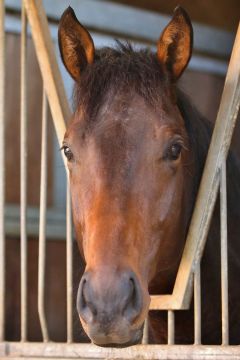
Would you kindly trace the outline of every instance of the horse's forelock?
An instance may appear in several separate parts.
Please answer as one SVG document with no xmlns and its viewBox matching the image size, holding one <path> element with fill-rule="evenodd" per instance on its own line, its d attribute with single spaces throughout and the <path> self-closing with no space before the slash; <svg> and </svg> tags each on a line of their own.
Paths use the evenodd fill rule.
<svg viewBox="0 0 240 360">
<path fill-rule="evenodd" d="M 168 76 L 159 62 L 156 55 L 147 49 L 143 50 L 135 51 L 130 44 L 117 42 L 117 46 L 113 48 L 106 47 L 101 49 L 96 52 L 96 58 L 94 63 L 88 66 L 83 74 L 79 83 L 76 83 L 73 96 L 74 108 L 77 110 L 80 105 L 84 110 L 89 121 L 94 121 L 99 110 L 110 90 L 112 94 L 122 92 L 135 92 L 141 96 L 152 105 L 157 105 L 163 93 L 169 86 Z"/>
</svg>

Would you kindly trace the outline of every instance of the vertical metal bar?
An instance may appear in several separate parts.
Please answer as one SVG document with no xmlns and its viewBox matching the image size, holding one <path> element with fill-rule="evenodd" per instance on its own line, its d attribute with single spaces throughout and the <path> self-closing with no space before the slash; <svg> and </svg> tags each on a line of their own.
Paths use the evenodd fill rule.
<svg viewBox="0 0 240 360">
<path fill-rule="evenodd" d="M 73 283 L 72 285 L 73 279 L 73 247 L 72 230 L 72 226 L 71 203 L 71 197 L 70 190 L 69 181 L 67 181 L 67 191 L 66 214 L 66 252 L 67 260 L 66 258 L 67 268 L 67 342 L 70 343 L 73 341 L 73 315 L 72 311 L 73 299 Z"/>
<path fill-rule="evenodd" d="M 45 278 L 46 256 L 46 220 L 47 198 L 47 100 L 46 95 L 43 89 L 42 117 L 42 127 L 41 150 L 41 169 L 40 192 L 40 207 L 39 230 L 39 249 L 38 272 L 38 310 L 39 316 L 43 339 L 44 341 L 48 341 L 49 339 L 48 331 L 45 313 Z"/>
<path fill-rule="evenodd" d="M 4 216 L 5 194 L 5 35 L 4 28 L 5 10 L 5 6 L 4 1 L 1 1 L 0 6 L 0 148 L 0 213 L 0 341 L 4 341 L 5 319 L 5 229 Z"/>
<path fill-rule="evenodd" d="M 201 344 L 201 276 L 200 261 L 199 261 L 196 266 L 194 276 L 194 344 L 197 345 Z"/>
<path fill-rule="evenodd" d="M 175 324 L 174 311 L 170 310 L 168 310 L 168 345 L 173 345 L 175 341 Z"/>
<path fill-rule="evenodd" d="M 228 345 L 229 341 L 229 327 L 228 296 L 228 260 L 227 251 L 228 253 L 227 246 L 227 196 L 226 173 L 226 159 L 224 159 L 222 163 L 221 169 L 220 186 L 220 207 L 221 229 L 221 286 L 222 308 L 222 345 Z"/>
<path fill-rule="evenodd" d="M 142 340 L 142 344 L 146 345 L 147 343 L 148 345 L 149 337 L 149 328 L 148 321 L 149 323 L 148 317 L 149 316 L 147 316 L 144 323 L 143 336 Z"/>
<path fill-rule="evenodd" d="M 20 151 L 21 160 L 20 167 L 20 182 L 21 202 L 20 206 L 21 212 L 20 216 L 21 236 L 21 337 L 22 341 L 26 341 L 27 337 L 27 218 L 26 214 L 27 206 L 27 113 L 26 90 L 26 69 L 27 25 L 27 20 L 25 10 L 22 3 L 22 12 L 21 19 L 22 23 L 21 34 L 21 122 L 20 126 L 21 130 Z"/>
</svg>

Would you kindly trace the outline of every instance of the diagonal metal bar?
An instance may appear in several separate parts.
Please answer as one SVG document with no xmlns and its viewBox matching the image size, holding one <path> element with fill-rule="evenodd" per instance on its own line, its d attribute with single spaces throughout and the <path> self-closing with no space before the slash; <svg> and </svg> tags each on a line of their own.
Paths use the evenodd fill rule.
<svg viewBox="0 0 240 360">
<path fill-rule="evenodd" d="M 205 244 L 212 214 L 216 200 L 220 179 L 220 168 L 228 152 L 240 105 L 240 25 L 239 25 L 228 69 L 220 105 L 212 137 L 196 202 L 183 254 L 172 295 L 160 296 L 153 296 L 150 309 L 187 309 L 190 304 L 192 293 L 192 285 L 193 275 L 196 265 L 201 257 Z"/>
<path fill-rule="evenodd" d="M 63 83 L 57 62 L 54 48 L 49 29 L 47 18 L 41 0 L 23 0 L 28 18 L 30 26 L 41 73 L 43 79 L 44 87 L 48 100 L 52 115 L 59 143 L 60 145 L 62 142 L 66 127 L 65 122 L 70 118 L 71 114 Z"/>
</svg>

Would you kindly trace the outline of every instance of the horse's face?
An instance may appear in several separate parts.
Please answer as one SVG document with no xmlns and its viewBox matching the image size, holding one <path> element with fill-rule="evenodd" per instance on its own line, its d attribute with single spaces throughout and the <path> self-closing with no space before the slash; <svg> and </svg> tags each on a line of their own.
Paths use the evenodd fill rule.
<svg viewBox="0 0 240 360">
<path fill-rule="evenodd" d="M 79 287 L 77 305 L 81 321 L 85 330 L 94 343 L 101 345 L 114 344 L 124 346 L 139 342 L 141 338 L 143 323 L 147 315 L 150 299 L 147 287 L 157 272 L 175 267 L 182 251 L 186 219 L 182 210 L 186 201 L 184 165 L 189 162 L 188 139 L 182 117 L 167 87 L 162 94 L 159 107 L 152 107 L 134 91 L 127 93 L 122 90 L 107 93 L 100 108 L 91 124 L 86 120 L 86 113 L 81 102 L 64 137 L 64 150 L 68 160 L 72 198 L 74 222 L 80 248 L 86 261 L 86 268 Z M 94 48 L 89 34 L 80 26 L 70 9 L 62 17 L 60 32 L 60 45 L 64 62 L 72 76 L 77 80 L 81 70 L 94 59 Z M 178 9 L 172 21 L 165 30 L 158 44 L 158 58 L 164 63 L 166 40 L 164 36 L 175 23 L 186 28 L 186 38 L 191 45 L 191 28 L 185 14 Z M 81 68 L 79 58 L 73 63 L 75 48 L 71 44 L 74 40 L 73 31 L 77 32 L 78 47 L 82 36 L 81 56 L 86 55 Z M 181 74 L 190 56 L 190 47 L 185 60 L 178 60 L 178 64 L 172 63 L 172 76 L 176 78 Z M 67 31 L 71 30 L 71 37 L 67 37 Z"/>
</svg>

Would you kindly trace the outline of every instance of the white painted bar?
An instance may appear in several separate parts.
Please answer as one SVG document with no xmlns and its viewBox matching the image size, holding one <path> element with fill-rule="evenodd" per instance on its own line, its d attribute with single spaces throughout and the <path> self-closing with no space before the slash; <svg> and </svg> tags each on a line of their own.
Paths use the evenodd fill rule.
<svg viewBox="0 0 240 360">
<path fill-rule="evenodd" d="M 45 310 L 45 286 L 46 264 L 46 220 L 47 198 L 47 114 L 47 100 L 46 95 L 43 89 L 42 112 L 42 125 L 41 148 L 41 168 L 40 191 L 40 208 L 39 231 L 39 245 L 38 268 L 38 310 L 40 323 L 43 339 L 46 343 L 49 339 L 47 324 Z"/>
<path fill-rule="evenodd" d="M 26 215 L 27 201 L 27 86 L 26 88 L 27 80 L 27 66 L 26 62 L 27 42 L 27 20 L 25 11 L 22 5 L 22 12 L 21 49 L 21 70 L 20 68 L 21 76 L 20 74 L 21 82 L 21 100 L 20 132 L 21 136 L 20 141 L 20 198 L 21 215 L 20 217 L 21 239 L 21 337 L 22 341 L 27 341 L 27 219 Z"/>
<path fill-rule="evenodd" d="M 194 344 L 196 345 L 200 345 L 201 343 L 201 274 L 200 261 L 196 266 L 194 274 Z"/>
<path fill-rule="evenodd" d="M 5 201 L 5 60 L 5 34 L 4 30 L 5 14 L 5 8 L 4 1 L 1 1 L 0 6 L 0 341 L 4 341 L 5 327 L 5 221 L 4 217 Z"/>
<path fill-rule="evenodd" d="M 149 341 L 149 321 L 148 316 L 147 316 L 144 322 L 143 335 L 142 339 L 142 343 L 143 345 L 147 345 Z"/>
<path fill-rule="evenodd" d="M 174 311 L 170 310 L 168 312 L 168 345 L 173 345 L 175 341 L 175 315 Z"/>
<path fill-rule="evenodd" d="M 222 163 L 221 169 L 220 186 L 220 214 L 221 226 L 220 224 L 221 230 L 221 288 L 222 310 L 222 345 L 229 345 L 229 315 L 228 292 L 228 247 L 227 224 L 227 191 L 226 168 L 226 160 L 224 159 Z"/>
<path fill-rule="evenodd" d="M 72 225 L 71 202 L 71 198 L 69 181 L 67 181 L 67 185 L 66 208 L 66 260 L 67 268 L 66 266 L 67 272 L 67 327 L 67 342 L 70 343 L 73 341 L 73 248 Z"/>
</svg>

